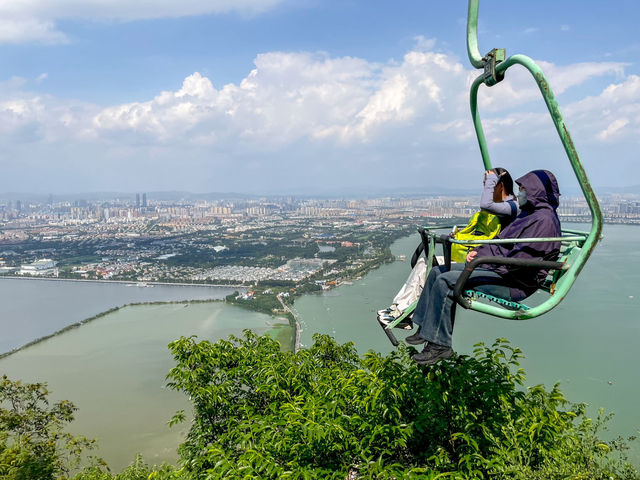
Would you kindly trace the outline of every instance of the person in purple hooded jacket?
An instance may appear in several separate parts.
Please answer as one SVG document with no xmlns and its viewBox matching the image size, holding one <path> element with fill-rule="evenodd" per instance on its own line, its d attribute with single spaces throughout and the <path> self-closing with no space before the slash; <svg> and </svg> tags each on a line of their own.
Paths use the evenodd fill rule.
<svg viewBox="0 0 640 480">
<path fill-rule="evenodd" d="M 418 364 L 429 365 L 452 355 L 453 318 L 455 314 L 453 288 L 464 267 L 462 264 L 452 264 L 450 272 L 441 267 L 434 267 L 430 272 L 412 319 L 418 326 L 417 332 L 404 340 L 411 345 L 426 344 L 422 352 L 416 354 L 412 357 Z M 557 181 L 551 172 L 544 170 L 535 170 L 515 180 L 519 188 L 518 201 L 521 211 L 514 221 L 495 238 L 561 237 L 560 222 L 556 213 L 560 195 Z M 474 270 L 467 283 L 468 287 L 497 297 L 519 301 L 531 295 L 541 284 L 547 276 L 547 270 L 541 269 L 487 264 Z M 526 242 L 511 244 L 486 244 L 473 249 L 467 256 L 467 263 L 475 258 L 488 256 L 527 259 L 556 260 L 560 250 L 560 242 Z"/>
</svg>

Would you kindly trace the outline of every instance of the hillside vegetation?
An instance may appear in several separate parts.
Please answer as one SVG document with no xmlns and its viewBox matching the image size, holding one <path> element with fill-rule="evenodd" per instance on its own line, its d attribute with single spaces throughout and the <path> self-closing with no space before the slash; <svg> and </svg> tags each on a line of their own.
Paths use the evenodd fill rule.
<svg viewBox="0 0 640 480">
<path fill-rule="evenodd" d="M 168 374 L 169 386 L 190 396 L 194 416 L 188 435 L 180 449 L 179 466 L 148 467 L 139 456 L 126 471 L 114 475 L 98 459 L 89 459 L 91 466 L 78 473 L 72 466 L 93 446 L 89 440 L 64 435 L 64 426 L 72 420 L 74 407 L 69 401 L 49 406 L 45 385 L 26 385 L 3 378 L 0 394 L 0 479 L 43 479 L 73 478 L 77 480 L 208 479 L 399 478 L 506 479 L 639 479 L 637 471 L 624 460 L 624 441 L 603 442 L 599 437 L 604 419 L 587 419 L 584 404 L 568 404 L 557 385 L 548 390 L 541 386 L 524 388 L 525 374 L 519 368 L 520 351 L 501 339 L 491 346 L 478 344 L 473 356 L 457 356 L 431 367 L 419 367 L 409 359 L 413 349 L 403 347 L 387 356 L 371 352 L 359 357 L 352 344 L 338 345 L 328 336 L 316 336 L 314 346 L 294 353 L 281 351 L 276 341 L 246 331 L 245 336 L 212 343 L 184 337 L 169 345 L 177 365 Z M 179 411 L 171 422 L 182 422 L 186 415 Z"/>
</svg>

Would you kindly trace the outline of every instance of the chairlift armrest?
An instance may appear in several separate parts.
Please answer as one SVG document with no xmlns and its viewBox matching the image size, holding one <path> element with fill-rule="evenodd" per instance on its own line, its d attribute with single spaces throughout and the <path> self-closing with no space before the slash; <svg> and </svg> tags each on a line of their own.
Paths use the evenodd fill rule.
<svg viewBox="0 0 640 480">
<path fill-rule="evenodd" d="M 476 258 L 466 264 L 454 287 L 454 297 L 457 303 L 466 309 L 471 308 L 471 302 L 461 294 L 465 291 L 465 286 L 471 274 L 479 265 L 484 264 L 542 268 L 557 270 L 562 269 L 566 267 L 563 262 L 547 261 L 532 259 L 527 259 L 500 257 L 485 256 Z"/>
<path fill-rule="evenodd" d="M 483 239 L 475 239 L 465 240 L 451 239 L 452 243 L 463 245 L 473 244 L 477 245 L 488 244 L 507 244 L 530 243 L 548 243 L 553 242 L 580 241 L 584 241 L 586 237 L 579 235 L 574 236 L 550 237 L 517 238 L 505 238 Z"/>
<path fill-rule="evenodd" d="M 420 235 L 421 239 L 412 256 L 410 264 L 412 269 L 414 268 L 420 255 L 425 251 L 425 256 L 429 257 L 426 252 L 428 252 L 429 238 L 430 233 L 428 227 L 421 227 L 417 230 Z M 436 235 L 432 234 L 435 238 L 435 243 L 442 243 Z"/>
<path fill-rule="evenodd" d="M 434 233 L 430 233 L 426 228 L 419 228 L 418 231 L 421 237 L 421 244 L 426 255 L 427 250 L 426 248 L 429 243 L 429 237 L 431 236 L 433 239 L 435 244 L 442 244 L 444 260 L 445 264 L 446 270 L 449 271 L 451 267 L 451 238 L 449 234 L 442 234 L 438 235 Z M 412 268 L 414 265 L 412 257 Z M 418 249 L 415 251 L 418 252 Z M 414 257 L 415 259 L 415 252 Z"/>
<path fill-rule="evenodd" d="M 451 241 L 452 237 L 448 234 L 444 234 L 439 237 L 440 243 L 442 243 L 443 252 L 444 256 L 445 267 L 446 271 L 451 271 L 451 254 L 452 246 Z"/>
</svg>

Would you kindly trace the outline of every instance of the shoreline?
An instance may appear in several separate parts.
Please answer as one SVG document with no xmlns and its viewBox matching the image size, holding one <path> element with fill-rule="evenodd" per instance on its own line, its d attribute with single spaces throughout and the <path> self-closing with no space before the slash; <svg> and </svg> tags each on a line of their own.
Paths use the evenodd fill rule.
<svg viewBox="0 0 640 480">
<path fill-rule="evenodd" d="M 296 315 L 290 307 L 286 305 L 279 294 L 275 296 L 279 301 L 286 312 L 290 314 L 289 321 L 291 327 L 294 328 L 294 336 L 292 344 L 293 352 L 294 354 L 298 352 L 300 345 L 300 336 L 301 328 Z"/>
<path fill-rule="evenodd" d="M 166 286 L 164 285 L 173 286 L 205 287 L 250 288 L 249 286 L 240 284 L 214 284 L 194 283 L 172 282 L 154 282 L 156 281 L 142 282 L 146 285 L 137 285 L 138 281 L 136 280 L 129 281 L 121 280 L 109 280 L 87 279 L 78 279 L 62 278 L 39 276 L 30 276 L 0 275 L 0 279 L 29 280 L 49 281 L 70 282 L 92 283 L 107 284 L 122 284 L 134 286 L 140 288 L 144 288 L 150 285 Z"/>
<path fill-rule="evenodd" d="M 224 299 L 188 300 L 170 301 L 134 302 L 125 304 L 111 308 L 92 316 L 66 326 L 52 333 L 37 338 L 19 347 L 0 353 L 0 360 L 22 350 L 64 333 L 69 330 L 80 327 L 85 324 L 117 311 L 126 307 L 145 305 L 159 305 L 185 303 L 200 303 L 223 302 L 243 308 L 248 306 L 228 302 Z M 144 285 L 137 285 L 137 281 L 87 279 L 77 279 L 31 276 L 27 277 L 12 275 L 0 275 L 0 279 L 30 280 L 66 282 L 85 282 L 103 284 L 113 283 L 134 286 L 141 288 L 149 288 L 149 286 L 185 286 L 250 289 L 252 286 L 240 285 L 226 285 L 194 283 L 160 282 L 144 282 Z M 300 349 L 301 327 L 296 315 L 277 294 L 278 299 L 288 314 L 290 327 L 294 329 L 291 347 L 295 353 Z M 347 276 L 340 285 L 335 285 L 332 289 L 344 284 L 349 284 L 352 280 L 361 278 L 385 263 L 395 260 L 392 254 L 391 259 L 377 258 L 369 264 L 364 272 L 360 272 L 356 275 Z M 405 236 L 394 239 L 398 241 Z M 249 308 L 254 311 L 260 311 L 255 309 Z"/>
<path fill-rule="evenodd" d="M 195 299 L 193 300 L 165 301 L 137 302 L 133 302 L 114 307 L 92 316 L 66 326 L 54 332 L 37 338 L 19 347 L 14 348 L 8 351 L 0 353 L 0 360 L 27 348 L 47 340 L 65 333 L 70 330 L 81 327 L 81 326 L 94 321 L 100 318 L 128 307 L 140 306 L 163 305 L 193 303 L 206 303 L 225 302 L 225 299 L 209 299 L 199 300 Z"/>
<path fill-rule="evenodd" d="M 110 308 L 94 315 L 73 323 L 53 332 L 34 339 L 20 346 L 4 352 L 0 352 L 0 360 L 25 349 L 65 333 L 73 329 L 77 328 L 128 307 L 160 305 L 182 304 L 213 303 L 222 302 L 235 307 L 243 308 L 243 306 L 228 302 L 223 298 L 219 299 L 191 299 L 141 302 L 132 302 Z M 278 297 L 284 308 L 289 314 L 289 326 L 294 329 L 291 347 L 294 353 L 298 352 L 300 345 L 300 337 L 301 327 L 294 312 Z M 95 280 L 70 280 L 73 281 L 83 281 L 96 282 Z M 33 278 L 18 278 L 22 280 L 33 280 Z M 37 280 L 49 280 L 44 277 Z M 98 282 L 110 282 L 108 281 L 97 281 Z M 271 317 L 277 317 L 272 314 Z"/>
</svg>

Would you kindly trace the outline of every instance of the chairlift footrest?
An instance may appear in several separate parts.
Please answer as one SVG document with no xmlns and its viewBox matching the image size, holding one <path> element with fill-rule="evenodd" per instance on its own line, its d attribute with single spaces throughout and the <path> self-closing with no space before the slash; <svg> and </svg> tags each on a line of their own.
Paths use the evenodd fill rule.
<svg viewBox="0 0 640 480">
<path fill-rule="evenodd" d="M 385 333 L 387 337 L 393 346 L 396 347 L 400 344 L 399 343 L 392 330 L 386 328 L 387 326 L 386 324 L 377 319 L 376 321 L 377 321 Z"/>
<path fill-rule="evenodd" d="M 530 307 L 526 305 L 516 302 L 493 296 L 493 295 L 488 294 L 474 290 L 467 290 L 463 293 L 466 297 L 475 298 L 482 298 L 487 300 L 498 304 L 510 310 L 521 310 L 525 311 L 530 309 Z"/>
</svg>

